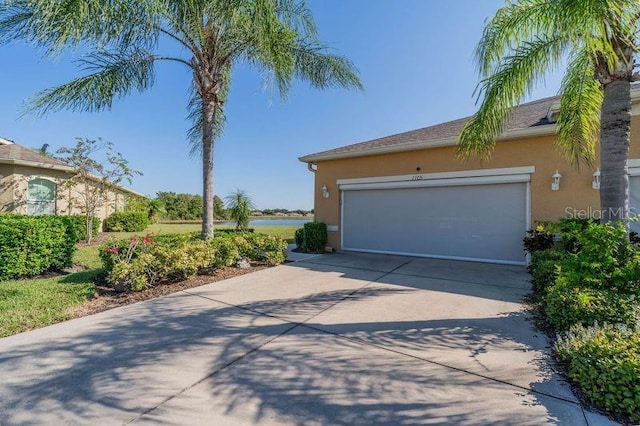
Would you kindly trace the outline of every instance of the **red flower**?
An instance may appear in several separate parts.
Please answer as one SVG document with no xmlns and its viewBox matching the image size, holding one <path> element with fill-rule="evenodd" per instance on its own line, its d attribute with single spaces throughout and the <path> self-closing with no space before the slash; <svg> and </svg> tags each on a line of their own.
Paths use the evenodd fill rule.
<svg viewBox="0 0 640 426">
<path fill-rule="evenodd" d="M 137 239 L 136 237 L 132 237 L 130 240 L 131 244 L 133 244 L 137 243 Z"/>
<path fill-rule="evenodd" d="M 112 252 L 116 254 L 119 253 L 119 248 L 117 247 L 113 247 L 112 250 Z"/>
<path fill-rule="evenodd" d="M 148 244 L 152 243 L 151 242 L 151 239 L 149 237 L 145 237 L 143 240 L 143 243 Z"/>
</svg>

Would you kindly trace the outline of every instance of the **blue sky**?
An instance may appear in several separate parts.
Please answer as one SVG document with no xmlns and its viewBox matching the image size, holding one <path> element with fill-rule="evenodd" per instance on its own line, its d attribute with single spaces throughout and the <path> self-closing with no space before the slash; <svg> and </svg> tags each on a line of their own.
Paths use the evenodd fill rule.
<svg viewBox="0 0 640 426">
<path fill-rule="evenodd" d="M 350 57 L 358 67 L 365 87 L 365 93 L 340 90 L 317 91 L 297 83 L 284 103 L 278 94 L 264 89 L 260 75 L 254 70 L 241 65 L 236 69 L 226 111 L 228 123 L 215 151 L 215 193 L 224 197 L 236 188 L 247 190 L 259 208 L 313 208 L 313 175 L 296 158 L 306 154 L 431 125 L 474 114 L 475 100 L 472 95 L 478 80 L 472 54 L 486 21 L 504 2 L 500 0 L 402 0 L 308 0 L 314 12 L 322 39 L 337 51 Z M 70 54 L 54 60 L 42 60 L 37 50 L 23 43 L 0 47 L 0 57 L 4 59 L 0 74 L 0 135 L 30 148 L 49 143 L 53 149 L 74 144 L 75 137 L 102 138 L 112 142 L 144 175 L 135 179 L 131 187 L 152 197 L 157 191 L 201 193 L 201 168 L 199 159 L 190 156 L 186 136 L 186 107 L 189 72 L 171 62 L 159 66 L 153 90 L 115 102 L 112 110 L 99 113 L 55 113 L 43 118 L 31 115 L 20 117 L 24 101 L 38 91 L 81 75 Z M 557 94 L 561 75 L 554 71 L 532 95 L 534 99 Z"/>
</svg>

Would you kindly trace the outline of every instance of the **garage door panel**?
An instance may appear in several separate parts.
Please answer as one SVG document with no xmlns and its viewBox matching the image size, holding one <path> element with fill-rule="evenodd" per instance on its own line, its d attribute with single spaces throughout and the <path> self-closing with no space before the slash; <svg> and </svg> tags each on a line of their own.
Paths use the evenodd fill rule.
<svg viewBox="0 0 640 426">
<path fill-rule="evenodd" d="M 630 179 L 630 201 L 631 213 L 634 215 L 640 215 L 640 176 L 632 176 Z M 636 232 L 640 233 L 640 222 L 636 221 L 637 222 L 632 223 L 631 228 Z"/>
<path fill-rule="evenodd" d="M 522 183 L 418 188 L 360 190 L 344 192 L 343 207 L 343 247 L 347 250 L 364 250 L 445 257 L 514 262 L 523 262 L 522 239 L 526 226 L 526 184 Z"/>
</svg>

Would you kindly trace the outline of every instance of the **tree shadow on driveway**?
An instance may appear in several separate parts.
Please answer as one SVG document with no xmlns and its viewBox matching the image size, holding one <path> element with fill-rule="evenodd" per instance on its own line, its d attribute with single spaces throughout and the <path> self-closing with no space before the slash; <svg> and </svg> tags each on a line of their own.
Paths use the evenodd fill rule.
<svg viewBox="0 0 640 426">
<path fill-rule="evenodd" d="M 525 387 L 493 376 L 498 367 L 480 373 L 465 364 L 460 367 L 438 357 L 460 351 L 454 358 L 476 358 L 493 347 L 514 345 L 520 351 L 540 351 L 536 345 L 522 339 L 526 332 L 502 325 L 507 321 L 526 322 L 526 314 L 514 312 L 482 317 L 431 319 L 427 308 L 422 319 L 410 315 L 405 297 L 417 302 L 444 292 L 409 285 L 389 275 L 362 289 L 322 290 L 301 297 L 251 301 L 234 306 L 183 292 L 0 340 L 0 424 L 84 423 L 121 424 L 132 420 L 180 424 L 203 423 L 385 424 L 464 423 L 536 424 L 549 421 L 579 423 L 580 406 L 564 401 L 561 396 L 537 388 L 545 383 L 553 383 L 554 374 L 540 365 L 528 365 L 536 371 L 534 382 L 525 375 Z M 307 318 L 303 325 L 279 317 L 293 313 Z M 467 290 L 457 296 L 482 299 L 474 289 L 472 297 Z M 250 276 L 235 281 L 240 292 Z M 380 304 L 395 308 L 389 311 L 376 313 Z M 404 318 L 394 318 L 397 312 L 404 312 Z"/>
</svg>

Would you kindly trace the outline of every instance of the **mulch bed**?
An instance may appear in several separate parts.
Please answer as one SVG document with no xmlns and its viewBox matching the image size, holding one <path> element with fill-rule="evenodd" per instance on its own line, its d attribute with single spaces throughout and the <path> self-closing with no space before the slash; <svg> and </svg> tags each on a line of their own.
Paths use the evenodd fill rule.
<svg viewBox="0 0 640 426">
<path fill-rule="evenodd" d="M 228 267 L 216 269 L 205 275 L 199 275 L 184 281 L 170 282 L 164 282 L 139 292 L 118 292 L 104 283 L 104 276 L 99 276 L 95 279 L 97 288 L 95 297 L 69 310 L 70 318 L 76 318 L 101 312 L 121 306 L 127 305 L 188 289 L 255 272 L 268 268 L 265 264 L 257 263 L 252 263 L 250 268 L 242 269 L 244 268 Z"/>
</svg>

